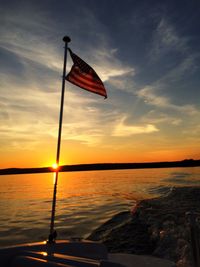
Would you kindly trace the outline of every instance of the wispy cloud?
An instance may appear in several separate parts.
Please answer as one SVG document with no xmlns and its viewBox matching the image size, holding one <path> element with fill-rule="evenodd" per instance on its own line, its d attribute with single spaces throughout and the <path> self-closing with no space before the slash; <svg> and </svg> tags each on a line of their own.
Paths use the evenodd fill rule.
<svg viewBox="0 0 200 267">
<path fill-rule="evenodd" d="M 158 73 L 157 79 L 139 89 L 135 93 L 140 100 L 142 100 L 145 106 L 154 109 L 149 111 L 141 117 L 141 121 L 148 123 L 154 123 L 159 126 L 162 123 L 167 123 L 168 125 L 175 126 L 190 127 L 189 122 L 185 123 L 186 118 L 190 120 L 194 121 L 194 118 L 198 117 L 200 113 L 198 106 L 194 104 L 188 104 L 188 98 L 181 96 L 181 87 L 184 93 L 188 81 L 188 97 L 192 98 L 190 91 L 192 75 L 198 72 L 198 64 L 200 53 L 190 48 L 190 41 L 189 37 L 182 36 L 168 18 L 164 17 L 159 22 L 153 34 L 152 44 L 149 54 L 150 62 L 154 69 L 155 67 Z M 180 99 L 177 98 L 178 93 L 180 93 Z M 158 65 L 160 69 L 155 66 Z"/>
<path fill-rule="evenodd" d="M 51 0 L 51 5 L 41 1 L 16 1 L 5 5 L 0 20 L 0 52 L 1 56 L 0 77 L 0 127 L 1 137 L 0 144 L 2 149 L 30 149 L 35 150 L 43 143 L 56 143 L 57 138 L 63 61 L 63 43 L 62 38 L 66 33 L 73 39 L 69 47 L 79 56 L 94 68 L 100 77 L 105 83 L 109 96 L 106 100 L 67 83 L 66 88 L 62 138 L 64 144 L 73 144 L 94 147 L 107 147 L 111 150 L 129 148 L 134 142 L 134 147 L 146 149 L 146 145 L 151 149 L 156 140 L 161 143 L 156 145 L 161 147 L 164 143 L 166 148 L 174 139 L 178 129 L 180 137 L 192 136 L 197 139 L 197 128 L 200 113 L 194 91 L 198 88 L 198 73 L 199 52 L 192 49 L 190 35 L 182 35 L 184 31 L 179 31 L 175 20 L 170 20 L 170 16 L 163 16 L 163 12 L 153 13 L 159 9 L 142 1 L 134 10 L 135 18 L 130 22 L 132 4 L 126 15 L 113 17 L 113 14 L 121 14 L 120 6 L 111 14 L 107 8 L 104 13 L 105 4 L 97 1 L 88 7 L 78 0 L 79 9 L 74 1 L 62 1 L 58 4 Z M 67 70 L 71 67 L 72 62 L 69 56 Z M 185 91 L 182 98 L 182 90 L 187 88 L 192 92 Z M 188 80 L 193 76 L 195 85 Z M 130 32 L 136 33 L 130 37 Z M 121 42 L 122 38 L 128 42 Z M 129 9 L 126 5 L 122 8 Z M 151 15 L 141 16 L 148 13 Z"/>
<path fill-rule="evenodd" d="M 29 7 L 29 9 L 26 5 L 16 10 L 6 10 L 1 19 L 1 23 L 5 26 L 0 29 L 1 39 L 0 43 L 1 47 L 16 54 L 23 60 L 29 60 L 35 62 L 37 62 L 57 71 L 61 69 L 61 59 L 58 52 L 54 45 L 55 41 L 53 26 L 50 19 L 48 19 L 48 15 L 40 10 L 34 6 Z M 31 12 L 31 20 L 29 16 Z"/>
<path fill-rule="evenodd" d="M 109 49 L 108 47 L 104 47 L 104 48 L 92 50 L 93 58 L 94 61 L 95 59 L 94 66 L 95 70 L 100 74 L 103 81 L 106 81 L 114 77 L 116 78 L 119 77 L 123 79 L 122 75 L 123 76 L 134 76 L 135 71 L 133 67 L 127 66 L 122 63 L 117 57 L 117 50 L 115 49 Z"/>
<path fill-rule="evenodd" d="M 50 18 L 47 13 L 43 13 L 39 10 L 35 10 L 35 6 L 30 14 L 34 13 L 34 19 L 30 20 L 28 16 L 31 8 L 23 7 L 21 13 L 10 12 L 1 18 L 1 22 L 6 26 L 1 28 L 0 32 L 2 39 L 1 37 L 0 47 L 16 55 L 20 64 L 23 64 L 24 70 L 29 79 L 37 79 L 40 73 L 37 73 L 37 77 L 34 77 L 33 67 L 36 63 L 38 68 L 40 65 L 46 73 L 46 77 L 52 78 L 52 71 L 55 72 L 54 77 L 62 73 L 62 53 L 57 44 L 57 35 L 55 35 L 55 25 L 53 25 Z M 88 31 L 92 31 L 93 27 L 98 34 L 97 36 L 98 42 L 98 46 L 92 42 L 89 45 L 86 41 L 84 47 L 88 44 L 87 50 L 82 49 L 79 56 L 81 57 L 94 67 L 104 82 L 110 79 L 110 78 L 129 75 L 134 75 L 134 67 L 124 65 L 117 57 L 117 49 L 110 47 L 108 36 L 101 32 L 101 28 L 103 27 L 91 13 L 88 9 L 82 9 L 82 12 L 87 14 L 81 22 L 87 26 Z M 70 32 L 75 27 L 74 24 L 69 23 Z M 76 25 L 81 24 L 77 20 Z M 78 40 L 79 44 L 83 40 Z M 70 68 L 68 63 L 68 69 Z"/>
<path fill-rule="evenodd" d="M 145 123 L 151 123 L 157 125 L 164 124 L 178 126 L 182 124 L 183 122 L 183 118 L 182 120 L 179 116 L 173 115 L 168 114 L 160 111 L 159 113 L 157 110 L 151 110 L 141 118 L 141 121 Z"/>
<path fill-rule="evenodd" d="M 112 134 L 113 136 L 120 137 L 125 137 L 137 134 L 147 134 L 155 132 L 158 132 L 159 130 L 156 126 L 151 124 L 141 125 L 126 125 L 125 123 L 126 117 L 123 117 L 116 125 Z"/>
<path fill-rule="evenodd" d="M 187 43 L 187 39 L 179 35 L 174 26 L 165 18 L 161 18 L 161 19 L 154 33 L 152 43 L 152 48 L 150 52 L 150 55 L 151 59 L 157 59 L 165 55 L 170 52 L 175 51 L 179 53 L 183 53 L 187 52 L 188 48 Z"/>
<path fill-rule="evenodd" d="M 169 109 L 184 113 L 185 113 L 192 116 L 199 113 L 199 110 L 193 105 L 185 104 L 187 105 L 178 105 L 171 103 L 171 101 L 169 97 L 159 95 L 157 92 L 157 88 L 149 86 L 146 86 L 146 87 L 140 90 L 136 93 L 139 98 L 145 100 L 143 101 L 149 105 L 150 105 L 164 109 Z"/>
<path fill-rule="evenodd" d="M 196 71 L 199 65 L 198 63 L 199 61 L 200 55 L 199 51 L 194 51 L 196 50 L 191 49 L 190 44 L 191 42 L 190 37 L 181 35 L 172 23 L 166 17 L 162 17 L 155 30 L 153 34 L 151 46 L 149 50 L 149 56 L 151 64 L 157 64 L 161 65 L 156 61 L 162 62 L 161 66 L 163 65 L 162 69 L 164 69 L 165 64 L 171 67 L 165 69 L 168 70 L 164 73 L 158 82 L 172 82 L 180 80 L 184 75 L 188 75 Z"/>
<path fill-rule="evenodd" d="M 22 141 L 29 143 L 29 147 L 33 147 L 44 138 L 57 138 L 57 131 L 59 111 L 61 78 L 63 59 L 62 50 L 63 42 L 59 47 L 55 36 L 55 28 L 47 12 L 43 12 L 34 7 L 24 7 L 14 12 L 10 11 L 1 17 L 1 22 L 5 25 L 0 30 L 1 37 L 0 46 L 7 62 L 7 57 L 11 55 L 14 64 L 0 74 L 1 84 L 0 99 L 1 109 L 0 113 L 1 119 L 1 124 L 0 129 L 3 134 L 3 143 L 12 147 L 21 147 Z M 100 124 L 101 116 L 99 100 L 92 96 L 85 97 L 83 93 L 78 88 L 74 89 L 74 86 L 67 83 L 69 102 L 66 97 L 66 102 L 65 112 L 71 116 L 67 118 L 67 123 L 63 122 L 63 140 L 75 140 L 90 145 L 94 145 L 100 142 L 105 133 L 105 128 Z M 88 51 L 82 50 L 78 55 L 88 62 L 97 72 L 104 82 L 117 77 L 122 77 L 128 75 L 134 75 L 134 68 L 123 64 L 118 58 L 116 49 L 111 48 L 107 36 L 99 31 L 98 38 L 99 42 L 97 47 L 92 43 L 88 45 Z M 88 32 L 95 24 L 97 30 L 102 27 L 97 20 L 93 17 L 89 20 L 87 15 L 83 23 L 88 24 Z M 108 115 L 109 111 L 106 114 L 108 120 L 112 120 L 113 114 Z M 30 20 L 29 15 L 30 12 L 35 17 Z M 73 30 L 76 25 L 72 25 Z M 12 66 L 13 72 L 10 71 Z"/>
</svg>

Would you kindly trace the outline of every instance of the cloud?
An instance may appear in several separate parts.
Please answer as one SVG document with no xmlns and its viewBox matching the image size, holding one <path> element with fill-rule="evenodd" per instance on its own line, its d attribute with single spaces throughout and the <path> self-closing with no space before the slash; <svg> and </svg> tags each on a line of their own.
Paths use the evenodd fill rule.
<svg viewBox="0 0 200 267">
<path fill-rule="evenodd" d="M 9 10 L 1 19 L 1 23 L 5 26 L 0 29 L 1 38 L 0 46 L 8 56 L 11 52 L 16 59 L 15 66 L 20 66 L 21 70 L 28 78 L 36 83 L 40 82 L 46 78 L 50 79 L 58 77 L 62 72 L 63 59 L 62 50 L 59 50 L 63 43 L 58 44 L 58 33 L 55 34 L 56 25 L 53 24 L 47 12 L 41 12 L 38 8 L 25 6 L 18 9 L 13 12 Z M 78 20 L 74 23 L 69 23 L 69 32 L 78 27 L 80 32 L 78 25 L 82 28 L 84 24 L 87 29 L 87 35 L 94 32 L 98 33 L 96 37 L 97 44 L 90 40 L 83 42 L 80 35 L 79 40 L 76 36 L 77 43 L 82 43 L 82 50 L 79 46 L 78 55 L 91 65 L 97 72 L 103 81 L 107 81 L 115 77 L 120 77 L 130 75 L 134 75 L 134 67 L 126 65 L 119 60 L 117 56 L 117 49 L 109 46 L 109 38 L 102 30 L 103 26 L 93 15 L 87 8 L 81 8 L 81 13 L 86 14 L 81 22 Z M 70 70 L 70 61 L 66 69 Z M 41 73 L 46 75 L 45 77 L 41 77 Z M 9 61 L 7 55 L 5 62 Z M 76 46 L 74 42 L 72 49 Z M 29 17 L 31 11 L 31 20 Z"/>
<path fill-rule="evenodd" d="M 146 105 L 154 107 L 160 112 L 165 112 L 167 121 L 167 117 L 171 118 L 170 112 L 174 112 L 176 119 L 172 119 L 174 125 L 178 125 L 183 118 L 179 117 L 187 115 L 190 116 L 198 115 L 200 111 L 194 104 L 188 104 L 188 98 L 184 97 L 188 94 L 191 100 L 193 96 L 192 93 L 193 88 L 192 81 L 195 76 L 195 71 L 197 74 L 200 53 L 193 50 L 192 51 L 190 45 L 191 43 L 189 37 L 182 36 L 175 27 L 166 17 L 161 19 L 156 28 L 153 35 L 152 46 L 149 53 L 150 62 L 152 69 L 156 68 L 158 78 L 137 91 L 136 94 L 139 99 L 143 100 Z M 174 99 L 177 95 L 180 91 L 180 96 L 178 101 Z M 185 92 L 187 84 L 191 89 L 187 88 L 189 94 Z M 181 89 L 183 90 L 184 96 L 181 96 Z M 184 104 L 176 104 L 176 102 L 181 102 Z"/>
<path fill-rule="evenodd" d="M 183 37 L 179 36 L 174 26 L 165 18 L 161 18 L 161 19 L 156 28 L 153 37 L 152 44 L 152 48 L 150 51 L 150 58 L 154 60 L 160 58 L 160 57 L 165 55 L 170 52 L 174 51 L 178 53 L 186 53 L 188 49 L 187 43 L 187 39 Z"/>
<path fill-rule="evenodd" d="M 40 91 L 29 90 L 26 94 L 22 95 L 20 90 L 11 90 L 10 94 L 0 95 L 0 104 L 1 108 L 0 115 L 1 121 L 0 130 L 2 138 L 1 141 L 1 146 L 9 148 L 9 149 L 18 147 L 22 149 L 26 148 L 31 149 L 37 144 L 41 142 L 41 140 L 45 139 L 50 138 L 52 132 L 57 132 L 57 119 L 59 110 L 58 103 L 56 106 L 56 95 L 52 94 L 48 94 Z"/>
<path fill-rule="evenodd" d="M 48 13 L 41 11 L 34 6 L 23 5 L 12 9 L 6 10 L 0 20 L 3 26 L 0 30 L 1 38 L 0 44 L 1 50 L 5 64 L 2 64 L 0 96 L 1 112 L 0 110 L 1 124 L 0 129 L 3 133 L 3 142 L 7 144 L 11 147 L 20 147 L 23 141 L 33 147 L 44 138 L 57 138 L 57 133 L 60 98 L 60 93 L 63 58 L 63 42 L 58 44 L 58 36 L 61 32 L 54 33 L 57 26 L 51 20 Z M 67 119 L 67 123 L 63 120 L 63 140 L 76 140 L 89 145 L 94 145 L 100 142 L 106 131 L 106 123 L 114 118 L 116 115 L 109 110 L 105 111 L 103 118 L 100 110 L 103 104 L 99 104 L 99 99 L 67 83 L 67 89 L 65 113 L 70 115 Z M 100 29 L 104 26 L 93 16 L 89 10 L 83 9 L 87 14 L 90 13 L 90 20 L 87 15 L 83 21 L 78 20 L 74 23 L 68 23 L 69 31 L 77 29 L 80 34 L 80 27 L 86 26 L 88 32 L 97 31 L 97 44 L 89 40 L 87 40 L 78 52 L 78 55 L 95 69 L 103 81 L 112 81 L 116 78 L 123 80 L 125 77 L 134 75 L 134 68 L 125 64 L 119 60 L 117 53 L 117 49 L 110 47 L 108 36 Z M 79 37 L 75 37 L 80 45 L 84 41 Z M 102 119 L 105 123 L 105 127 L 101 125 Z M 70 60 L 68 56 L 68 68 L 69 70 Z"/>
<path fill-rule="evenodd" d="M 1 121 L 0 130 L 2 138 L 3 145 L 11 148 L 20 147 L 24 140 L 28 148 L 32 148 L 44 139 L 52 138 L 56 140 L 57 138 L 60 100 L 60 89 L 56 92 L 47 91 L 47 92 L 38 90 L 34 87 L 30 88 L 22 93 L 22 88 L 15 86 L 13 89 L 10 83 L 6 91 L 0 90 L 0 104 L 1 108 L 0 113 L 0 117 Z M 100 143 L 102 138 L 105 134 L 108 121 L 112 121 L 115 111 L 105 110 L 102 113 L 102 106 L 108 105 L 104 99 L 68 84 L 65 96 L 65 101 L 63 121 L 63 129 L 62 140 L 75 140 L 88 145 L 92 146 Z M 28 147 L 28 142 L 30 142 L 30 147 Z M 105 123 L 102 125 L 102 120 Z M 21 148 L 26 146 L 21 146 Z"/>
<path fill-rule="evenodd" d="M 119 78 L 123 76 L 134 76 L 136 70 L 132 67 L 124 65 L 117 57 L 117 53 L 116 55 L 117 50 L 115 49 L 110 49 L 107 47 L 103 47 L 105 48 L 92 49 L 93 60 L 90 60 L 94 62 L 94 67 L 97 72 L 99 74 L 103 81 L 106 81 L 114 77 L 119 77 Z"/>
<path fill-rule="evenodd" d="M 121 137 L 125 137 L 137 134 L 146 134 L 156 132 L 160 130 L 155 126 L 151 124 L 141 125 L 125 125 L 125 123 L 126 117 L 124 116 L 116 125 L 114 130 L 112 134 L 112 136 Z"/>
<path fill-rule="evenodd" d="M 154 88 L 150 86 L 147 86 L 142 89 L 141 89 L 136 93 L 139 98 L 143 99 L 145 103 L 156 106 L 161 107 L 169 107 L 170 103 L 168 98 L 163 96 L 157 96 L 155 93 L 155 92 Z"/>
<path fill-rule="evenodd" d="M 51 21 L 48 17 L 46 13 L 33 6 L 29 7 L 25 6 L 21 6 L 21 8 L 14 9 L 4 10 L 4 14 L 1 18 L 1 24 L 5 25 L 1 28 L 0 33 L 2 38 L 1 39 L 0 46 L 5 49 L 15 54 L 22 59 L 26 60 L 30 60 L 44 65 L 49 68 L 57 71 L 61 69 L 61 59 L 57 50 L 54 45 L 55 44 L 54 29 Z M 48 40 L 51 39 L 51 42 Z"/>
<path fill-rule="evenodd" d="M 184 105 L 176 105 L 172 103 L 171 102 L 170 98 L 165 96 L 161 96 L 157 94 L 157 87 L 147 86 L 142 89 L 138 90 L 137 95 L 140 99 L 145 100 L 143 101 L 149 105 L 150 105 L 164 109 L 169 109 L 180 112 L 185 113 L 192 116 L 199 113 L 199 110 L 193 105 L 188 104 Z"/>
<path fill-rule="evenodd" d="M 188 55 L 185 55 L 183 58 L 176 66 L 172 68 L 164 75 L 157 81 L 158 86 L 163 87 L 164 84 L 172 84 L 179 81 L 187 77 L 190 79 L 190 74 L 194 73 L 197 69 L 198 71 L 198 61 L 199 63 L 200 54 L 198 53 L 193 52 Z"/>
<path fill-rule="evenodd" d="M 154 63 L 158 64 L 158 62 L 154 62 L 160 60 L 163 67 L 162 66 L 163 71 L 166 68 L 168 71 L 161 79 L 166 82 L 169 81 L 169 82 L 176 81 L 183 77 L 183 75 L 187 75 L 193 72 L 198 68 L 199 64 L 198 65 L 200 55 L 199 51 L 191 50 L 191 41 L 189 37 L 184 36 L 179 33 L 175 26 L 170 23 L 170 21 L 165 18 L 161 18 L 161 19 L 157 26 L 153 35 L 151 47 L 149 51 L 149 57 L 152 64 Z"/>
<path fill-rule="evenodd" d="M 105 101 L 97 96 L 84 91 L 68 83 L 66 85 L 65 105 L 64 109 L 62 141 L 81 143 L 90 146 L 107 146 L 116 142 L 117 147 L 124 147 L 126 140 L 140 139 L 142 144 L 144 139 L 156 139 L 158 130 L 160 136 L 167 133 L 163 131 L 164 123 L 187 128 L 184 117 L 186 115 L 198 117 L 199 112 L 195 106 L 187 104 L 177 105 L 173 97 L 174 87 L 169 85 L 173 82 L 178 82 L 196 68 L 197 53 L 190 53 L 187 39 L 181 37 L 174 26 L 165 18 L 160 21 L 154 33 L 152 43 L 148 43 L 154 23 L 150 26 L 150 31 L 145 27 L 138 29 L 142 34 L 135 44 L 134 38 L 123 44 L 116 41 L 123 34 L 130 34 L 130 29 L 114 34 L 112 25 L 106 25 L 103 17 L 95 16 L 94 8 L 81 5 L 77 10 L 77 4 L 63 2 L 60 6 L 55 3 L 55 10 L 38 0 L 37 9 L 34 0 L 31 7 L 23 1 L 25 6 L 16 3 L 15 7 L 5 11 L 0 20 L 2 26 L 0 30 L 1 39 L 0 44 L 2 61 L 0 75 L 1 86 L 0 91 L 0 117 L 1 147 L 32 149 L 45 141 L 51 140 L 56 144 L 58 127 L 61 81 L 63 58 L 63 47 L 62 36 L 67 32 L 72 38 L 70 46 L 74 52 L 94 68 L 107 87 L 109 98 Z M 160 73 L 161 65 L 171 52 L 179 55 L 179 61 L 173 67 L 163 71 L 164 75 Z M 144 73 L 146 69 L 149 76 L 156 72 L 162 77 L 154 82 L 147 84 Z M 156 63 L 149 72 L 145 52 L 147 46 L 150 51 L 149 57 Z M 147 25 L 146 18 L 137 15 L 144 20 L 143 26 Z M 68 70 L 72 62 L 68 56 Z M 144 43 L 139 44 L 144 38 L 148 42 Z M 64 9 L 64 5 L 69 5 L 68 9 Z M 145 133 L 145 138 L 139 137 Z M 116 17 L 116 26 L 119 21 Z M 113 137 L 125 137 L 124 139 Z M 123 18 L 119 19 L 124 23 Z M 154 112 L 149 112 L 153 108 Z"/>
<path fill-rule="evenodd" d="M 151 110 L 141 118 L 141 120 L 144 124 L 145 123 L 160 124 L 164 123 L 165 124 L 177 126 L 181 125 L 183 123 L 183 119 L 182 119 L 175 115 L 171 115 L 161 112 L 162 111 L 158 112 L 157 110 Z"/>
</svg>

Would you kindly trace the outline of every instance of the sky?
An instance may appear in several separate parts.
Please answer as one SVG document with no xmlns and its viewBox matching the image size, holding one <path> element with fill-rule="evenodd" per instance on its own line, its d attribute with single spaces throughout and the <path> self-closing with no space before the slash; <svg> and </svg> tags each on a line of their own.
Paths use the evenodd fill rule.
<svg viewBox="0 0 200 267">
<path fill-rule="evenodd" d="M 200 1 L 196 0 L 100 0 L 58 0 L 15 0 L 0 1 L 0 160 L 0 168 L 49 166 L 55 161 L 56 155 L 61 91 L 64 47 L 63 36 L 68 35 L 71 39 L 69 46 L 72 51 L 93 67 L 104 83 L 108 95 L 107 99 L 79 88 L 66 81 L 60 164 L 69 164 L 115 162 L 141 162 L 168 161 L 200 158 L 200 34 Z M 72 60 L 68 54 L 67 73 L 72 65 Z"/>
</svg>

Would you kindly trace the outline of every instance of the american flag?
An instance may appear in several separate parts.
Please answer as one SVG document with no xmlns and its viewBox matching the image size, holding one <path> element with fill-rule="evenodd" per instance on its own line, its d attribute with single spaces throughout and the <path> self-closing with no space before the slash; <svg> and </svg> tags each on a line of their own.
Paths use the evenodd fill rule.
<svg viewBox="0 0 200 267">
<path fill-rule="evenodd" d="M 81 88 L 89 91 L 103 96 L 107 99 L 107 95 L 106 90 L 103 83 L 97 74 L 92 67 L 91 67 L 68 48 L 69 51 L 73 62 L 73 65 L 70 71 L 66 77 L 66 80 Z"/>
</svg>

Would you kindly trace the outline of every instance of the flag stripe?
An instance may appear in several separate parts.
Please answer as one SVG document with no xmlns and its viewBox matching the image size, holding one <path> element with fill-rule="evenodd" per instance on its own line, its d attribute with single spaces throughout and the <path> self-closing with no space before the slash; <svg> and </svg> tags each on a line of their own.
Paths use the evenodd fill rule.
<svg viewBox="0 0 200 267">
<path fill-rule="evenodd" d="M 87 74 L 80 72 L 78 68 L 77 67 L 73 67 L 72 71 L 71 75 L 72 73 L 75 77 L 79 78 L 78 77 L 86 82 L 91 85 L 94 84 L 98 86 L 104 87 L 102 82 L 100 81 L 98 81 L 96 82 L 91 74 Z"/>
<path fill-rule="evenodd" d="M 99 92 L 100 95 L 107 96 L 104 86 L 102 85 L 97 84 L 92 81 L 93 82 L 89 82 L 92 80 L 85 79 L 84 75 L 80 75 L 74 74 L 73 70 L 72 72 L 71 72 L 67 75 L 66 79 L 71 82 L 75 85 L 76 85 L 88 91 L 96 92 L 97 93 Z"/>
<path fill-rule="evenodd" d="M 107 99 L 107 95 L 106 90 L 103 83 L 99 77 L 93 69 L 89 65 L 76 55 L 69 49 L 72 60 L 74 64 L 73 65 L 70 71 L 66 77 L 64 78 L 67 80 L 75 85 L 76 85 L 86 90 L 103 96 Z"/>
<path fill-rule="evenodd" d="M 77 79 L 77 83 L 78 82 L 83 84 L 83 86 L 88 86 L 92 88 L 92 87 L 98 90 L 98 89 L 102 91 L 102 92 L 106 92 L 105 91 L 104 87 L 102 83 L 99 83 L 97 84 L 92 81 L 87 76 L 76 71 L 76 72 L 73 71 L 69 74 L 71 75 L 67 75 L 66 79 L 70 81 L 72 77 L 73 81 L 74 79 L 74 83 Z"/>
<path fill-rule="evenodd" d="M 104 88 L 102 88 L 98 86 L 90 85 L 86 83 L 80 79 L 79 79 L 76 77 L 72 75 L 68 78 L 66 79 L 71 82 L 72 80 L 74 84 L 75 83 L 78 82 L 76 83 L 82 86 L 80 87 L 86 87 L 92 89 L 93 89 L 100 92 L 104 95 L 106 95 L 105 92 Z"/>
<path fill-rule="evenodd" d="M 83 89 L 94 93 L 99 94 L 107 98 L 107 95 L 104 90 L 102 91 L 98 90 L 100 89 L 96 89 L 93 87 L 88 86 L 86 87 L 83 83 L 79 83 L 77 80 L 77 79 L 70 78 L 70 81 L 68 78 L 68 82 L 69 81 L 75 85 L 78 86 Z"/>
<path fill-rule="evenodd" d="M 99 93 L 103 94 L 103 96 L 106 96 L 106 94 L 103 88 L 95 87 L 96 86 L 91 86 L 86 84 L 80 80 L 72 76 L 70 76 L 68 80 L 73 83 L 76 84 L 84 89 L 85 88 L 86 88 L 87 86 L 88 90 L 96 91 L 97 92 L 101 92 Z"/>
</svg>

